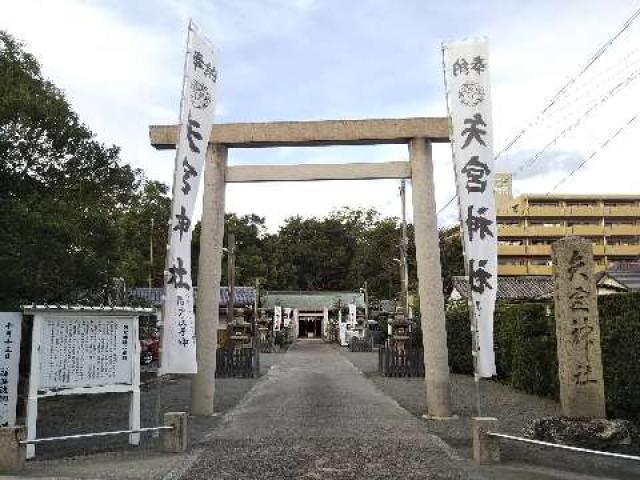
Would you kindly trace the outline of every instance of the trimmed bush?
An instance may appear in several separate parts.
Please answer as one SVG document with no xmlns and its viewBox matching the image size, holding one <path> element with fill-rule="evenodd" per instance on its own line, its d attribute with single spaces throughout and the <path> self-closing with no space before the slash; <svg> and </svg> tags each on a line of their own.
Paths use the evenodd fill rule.
<svg viewBox="0 0 640 480">
<path fill-rule="evenodd" d="M 627 418 L 640 424 L 640 294 L 619 294 L 599 297 L 598 302 L 601 332 L 601 342 L 603 361 L 603 370 L 608 416 Z"/>
<path fill-rule="evenodd" d="M 549 307 L 543 304 L 524 304 L 514 308 L 508 309 L 509 314 L 505 315 L 505 311 L 499 311 L 500 323 L 512 322 L 511 353 L 511 383 L 513 387 L 537 395 L 555 395 L 558 389 L 558 378 L 557 357 L 554 318 L 548 314 Z"/>
<path fill-rule="evenodd" d="M 507 305 L 497 305 L 494 326 L 495 349 L 498 377 L 516 388 L 533 394 L 557 398 L 559 389 L 555 324 L 552 304 L 521 304 Z M 601 341 L 607 410 L 610 417 L 626 418 L 640 423 L 640 293 L 602 296 L 598 298 L 599 317 L 601 330 Z M 472 348 L 468 310 L 466 304 L 453 305 L 447 312 L 447 331 L 450 369 L 453 373 L 473 374 Z"/>
<path fill-rule="evenodd" d="M 472 340 L 470 326 L 469 312 L 466 304 L 454 304 L 446 313 L 446 317 L 447 339 L 449 366 L 452 372 L 464 374 L 472 374 L 474 370 L 473 364 L 472 349 Z"/>
</svg>

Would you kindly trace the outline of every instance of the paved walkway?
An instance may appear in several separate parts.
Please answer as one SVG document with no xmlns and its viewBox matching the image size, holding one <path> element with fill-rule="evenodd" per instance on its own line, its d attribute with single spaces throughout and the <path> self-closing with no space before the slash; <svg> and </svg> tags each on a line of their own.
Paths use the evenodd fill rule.
<svg viewBox="0 0 640 480">
<path fill-rule="evenodd" d="M 238 406 L 226 414 L 221 423 L 200 446 L 204 451 L 184 478 L 280 479 L 285 478 L 351 479 L 404 478 L 456 479 L 471 478 L 466 471 L 468 463 L 462 460 L 440 439 L 427 433 L 423 421 L 410 414 L 378 389 L 332 347 L 319 341 L 303 341 L 293 346 L 284 357 L 245 397 Z"/>
</svg>

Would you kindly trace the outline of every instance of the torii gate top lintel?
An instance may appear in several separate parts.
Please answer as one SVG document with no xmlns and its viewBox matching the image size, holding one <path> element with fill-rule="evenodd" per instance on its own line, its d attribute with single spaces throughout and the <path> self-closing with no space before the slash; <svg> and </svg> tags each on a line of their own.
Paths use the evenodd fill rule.
<svg viewBox="0 0 640 480">
<path fill-rule="evenodd" d="M 350 145 L 407 144 L 413 138 L 423 138 L 433 143 L 449 142 L 449 123 L 447 117 L 414 117 L 416 118 L 310 121 L 288 121 L 249 123 L 224 123 L 214 124 L 210 142 L 234 148 L 249 148 L 295 146 Z M 152 125 L 149 130 L 151 144 L 157 149 L 175 149 L 179 127 L 175 125 Z"/>
</svg>

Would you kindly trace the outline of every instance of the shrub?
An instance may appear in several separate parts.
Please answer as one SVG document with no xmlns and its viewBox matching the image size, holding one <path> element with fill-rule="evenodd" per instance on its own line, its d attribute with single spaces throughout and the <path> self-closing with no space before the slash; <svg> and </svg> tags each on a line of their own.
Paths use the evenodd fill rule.
<svg viewBox="0 0 640 480">
<path fill-rule="evenodd" d="M 521 304 L 507 305 L 497 305 L 494 326 L 495 353 L 498 377 L 507 381 L 515 388 L 538 395 L 557 397 L 559 388 L 555 322 L 552 304 Z M 599 317 L 601 332 L 601 342 L 607 411 L 610 417 L 620 417 L 640 422 L 640 293 L 602 296 L 598 298 Z M 466 304 L 456 304 L 447 311 L 447 335 L 450 368 L 453 373 L 473 373 L 473 367 L 468 310 Z"/>
<path fill-rule="evenodd" d="M 619 294 L 599 297 L 598 302 L 601 332 L 601 341 L 603 364 L 603 370 L 607 408 L 609 416 L 627 418 L 636 422 L 640 422 L 640 294 Z"/>
<path fill-rule="evenodd" d="M 447 312 L 446 317 L 447 339 L 449 366 L 452 372 L 456 373 L 467 374 L 473 373 L 472 341 L 471 334 L 469 312 L 466 304 L 454 304 Z"/>
<path fill-rule="evenodd" d="M 555 325 L 553 317 L 547 313 L 547 306 L 543 304 L 525 304 L 506 310 L 510 313 L 501 318 L 500 323 L 508 322 L 512 324 L 510 341 L 511 359 L 511 382 L 512 386 L 521 390 L 538 395 L 552 395 L 557 392 L 558 384 L 558 376 L 555 332 Z"/>
</svg>

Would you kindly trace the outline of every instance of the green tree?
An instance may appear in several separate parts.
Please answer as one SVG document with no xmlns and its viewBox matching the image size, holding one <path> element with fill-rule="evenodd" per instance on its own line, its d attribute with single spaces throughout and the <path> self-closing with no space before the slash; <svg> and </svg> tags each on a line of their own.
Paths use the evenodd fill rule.
<svg viewBox="0 0 640 480">
<path fill-rule="evenodd" d="M 234 213 L 227 213 L 225 217 L 223 244 L 226 248 L 228 241 L 228 232 L 234 232 L 236 244 L 236 285 L 254 285 L 256 278 L 264 279 L 269 277 L 269 257 L 267 253 L 266 238 L 266 227 L 264 218 L 254 214 L 238 216 Z M 198 263 L 200 248 L 201 224 L 199 221 L 194 228 L 192 240 L 192 269 L 194 281 L 197 285 Z M 221 285 L 227 285 L 227 253 L 225 252 L 222 258 L 222 267 Z"/>
<path fill-rule="evenodd" d="M 107 147 L 93 139 L 93 133 L 78 119 L 61 91 L 42 75 L 38 62 L 9 34 L 0 31 L 0 163 L 0 240 L 3 247 L 0 256 L 0 268 L 3 273 L 0 283 L 0 306 L 14 309 L 19 303 L 34 301 L 69 301 L 79 292 L 100 288 L 117 271 L 122 243 L 116 219 L 134 196 L 139 185 L 139 173 L 128 166 L 120 163 L 118 147 Z"/>
<path fill-rule="evenodd" d="M 464 265 L 464 260 L 463 249 L 460 234 L 460 227 L 455 225 L 450 227 L 439 230 L 440 249 L 440 253 L 443 283 L 443 292 L 446 299 L 450 295 L 453 288 L 453 284 L 452 280 L 453 276 L 464 275 L 465 270 Z"/>
<path fill-rule="evenodd" d="M 127 286 L 138 286 L 147 285 L 151 274 L 151 284 L 155 287 L 163 287 L 169 215 L 171 207 L 171 200 L 168 195 L 168 185 L 155 181 L 146 181 L 141 186 L 118 218 L 118 222 L 121 238 L 121 244 L 117 275 L 125 279 Z M 152 250 L 153 258 L 149 258 Z"/>
</svg>

